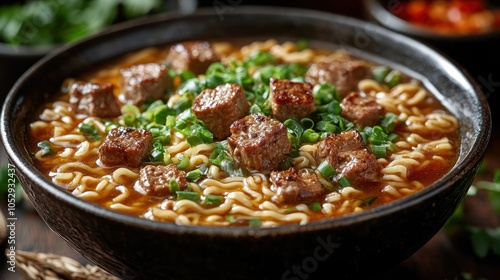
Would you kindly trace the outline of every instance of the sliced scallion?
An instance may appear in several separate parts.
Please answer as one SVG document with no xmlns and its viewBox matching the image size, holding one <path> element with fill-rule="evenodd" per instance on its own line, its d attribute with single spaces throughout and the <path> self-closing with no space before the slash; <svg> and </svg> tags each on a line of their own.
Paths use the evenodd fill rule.
<svg viewBox="0 0 500 280">
<path fill-rule="evenodd" d="M 338 181 L 339 185 L 342 187 L 346 187 L 351 186 L 351 184 L 349 180 L 345 177 L 341 177 Z"/>
<path fill-rule="evenodd" d="M 317 168 L 317 169 L 324 178 L 329 179 L 333 177 L 336 173 L 334 168 L 332 166 L 328 161 L 323 161 Z"/>
<path fill-rule="evenodd" d="M 56 152 L 52 147 L 50 142 L 46 140 L 38 143 L 37 144 L 38 147 L 41 148 L 42 152 L 42 156 L 44 157 L 51 156 L 56 154 Z"/>
<path fill-rule="evenodd" d="M 220 205 L 222 202 L 223 197 L 219 195 L 206 195 L 204 199 L 204 204 L 207 205 Z"/>
<path fill-rule="evenodd" d="M 313 202 L 310 206 L 310 207 L 313 212 L 317 212 L 321 211 L 321 204 L 318 202 Z"/>
<path fill-rule="evenodd" d="M 377 158 L 385 158 L 387 155 L 387 146 L 385 145 L 371 145 L 371 148 L 372 152 L 376 157 Z"/>
<path fill-rule="evenodd" d="M 169 180 L 169 183 L 170 193 L 175 194 L 180 191 L 180 186 L 178 182 L 177 183 L 176 179 L 173 178 Z"/>
<path fill-rule="evenodd" d="M 190 162 L 189 158 L 187 156 L 183 155 L 182 155 L 180 159 L 177 163 L 177 168 L 183 170 L 187 168 L 189 166 Z"/>
<path fill-rule="evenodd" d="M 253 218 L 249 220 L 249 226 L 252 227 L 260 227 L 262 225 L 262 221 L 260 219 L 256 218 Z"/>
</svg>

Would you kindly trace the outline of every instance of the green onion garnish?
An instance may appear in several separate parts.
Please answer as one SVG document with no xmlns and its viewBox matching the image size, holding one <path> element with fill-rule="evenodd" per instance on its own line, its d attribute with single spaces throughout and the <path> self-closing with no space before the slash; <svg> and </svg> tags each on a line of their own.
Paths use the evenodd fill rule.
<svg viewBox="0 0 500 280">
<path fill-rule="evenodd" d="M 321 211 L 321 204 L 318 202 L 313 202 L 310 206 L 310 207 L 313 212 L 317 212 Z"/>
<path fill-rule="evenodd" d="M 385 145 L 371 145 L 371 148 L 372 152 L 376 157 L 377 158 L 385 158 L 387 155 L 387 146 Z"/>
<path fill-rule="evenodd" d="M 345 177 L 341 177 L 338 181 L 338 183 L 339 183 L 341 187 L 346 187 L 351 186 L 351 184 L 349 180 Z"/>
<path fill-rule="evenodd" d="M 187 180 L 194 182 L 195 182 L 200 179 L 203 175 L 201 171 L 202 170 L 196 169 L 187 173 L 186 176 Z"/>
<path fill-rule="evenodd" d="M 38 147 L 41 148 L 42 152 L 42 156 L 44 157 L 51 156 L 56 154 L 56 152 L 52 147 L 50 142 L 46 140 L 38 143 L 37 144 Z"/>
<path fill-rule="evenodd" d="M 317 168 L 317 169 L 321 174 L 324 178 L 330 179 L 331 178 L 336 174 L 335 169 L 331 166 L 329 162 L 325 161 L 323 161 Z"/>
<path fill-rule="evenodd" d="M 396 70 L 392 70 L 392 71 L 388 73 L 386 77 L 384 78 L 384 82 L 388 84 L 391 87 L 393 87 L 397 85 L 401 82 L 402 78 L 402 73 Z"/>
<path fill-rule="evenodd" d="M 176 193 L 180 191 L 180 186 L 176 180 L 176 179 L 173 178 L 169 180 L 170 193 L 173 194 L 178 194 Z"/>
<path fill-rule="evenodd" d="M 177 164 L 177 168 L 183 170 L 187 168 L 189 166 L 190 162 L 189 158 L 187 156 L 183 155 L 182 156 L 180 160 L 179 160 Z"/>
<path fill-rule="evenodd" d="M 204 204 L 207 205 L 220 205 L 222 202 L 223 197 L 219 195 L 206 195 L 204 200 Z"/>
<path fill-rule="evenodd" d="M 385 66 L 378 66 L 372 69 L 372 74 L 374 78 L 377 82 L 382 83 L 389 72 L 389 68 Z"/>
<path fill-rule="evenodd" d="M 249 220 L 249 226 L 254 227 L 260 227 L 262 225 L 262 221 L 261 220 L 256 218 L 253 218 Z"/>
<path fill-rule="evenodd" d="M 81 132 L 86 135 L 87 138 L 91 140 L 98 140 L 102 138 L 102 137 L 103 136 L 99 135 L 99 131 L 95 126 L 94 124 L 86 123 L 80 123 L 78 127 L 80 132 Z"/>
<path fill-rule="evenodd" d="M 177 196 L 177 200 L 189 200 L 195 202 L 199 202 L 200 200 L 200 196 L 197 192 L 185 191 L 176 191 Z"/>
</svg>

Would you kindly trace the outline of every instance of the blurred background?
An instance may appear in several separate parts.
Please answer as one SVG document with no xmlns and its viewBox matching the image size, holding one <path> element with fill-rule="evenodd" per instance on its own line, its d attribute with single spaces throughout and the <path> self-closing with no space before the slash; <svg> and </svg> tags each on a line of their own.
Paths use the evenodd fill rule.
<svg viewBox="0 0 500 280">
<path fill-rule="evenodd" d="M 493 0 L 443 0 L 439 1 L 423 0 L 408 1 L 400 0 L 303 1 L 187 0 L 29 0 L 22 1 L 2 0 L 0 7 L 0 105 L 17 79 L 35 62 L 58 47 L 84 38 L 120 22 L 161 13 L 190 13 L 199 8 L 212 9 L 222 13 L 228 13 L 244 5 L 266 5 L 312 9 L 366 20 L 409 36 L 428 44 L 462 67 L 485 93 L 492 108 L 494 121 L 498 117 L 495 109 L 500 91 L 500 16 Z M 494 186 L 492 191 L 481 191 L 465 199 L 461 212 L 455 215 L 452 222 L 418 252 L 402 264 L 384 275 L 385 279 L 500 279 L 500 177 L 500 150 L 498 133 L 495 128 L 484 166 L 477 178 L 477 182 L 488 182 Z M 70 248 L 48 228 L 26 201 L 19 199 L 17 210 L 18 219 L 17 240 L 19 249 L 34 252 L 47 252 L 71 257 L 84 264 L 89 262 Z M 0 142 L 0 207 L 4 213 L 6 208 L 7 160 L 3 147 Z M 0 267 L 0 279 L 27 279 L 24 274 L 8 272 L 3 261 Z"/>
</svg>

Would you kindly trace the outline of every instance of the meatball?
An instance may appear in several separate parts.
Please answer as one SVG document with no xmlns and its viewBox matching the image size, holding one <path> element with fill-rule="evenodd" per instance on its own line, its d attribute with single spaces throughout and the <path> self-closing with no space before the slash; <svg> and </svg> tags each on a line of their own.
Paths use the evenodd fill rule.
<svg viewBox="0 0 500 280">
<path fill-rule="evenodd" d="M 349 93 L 358 89 L 358 82 L 369 77 L 370 77 L 370 67 L 364 62 L 360 60 L 335 60 L 337 61 L 325 62 L 318 62 L 312 64 L 306 73 L 306 81 L 312 84 L 317 85 L 315 84 L 329 83 L 335 86 L 340 96 L 343 97 Z"/>
<path fill-rule="evenodd" d="M 294 117 L 300 119 L 307 117 L 316 110 L 314 103 L 314 98 L 312 92 L 313 86 L 308 83 L 293 82 L 289 80 L 271 79 L 270 82 L 270 99 L 272 107 L 272 113 L 273 117 L 281 121 Z"/>
<path fill-rule="evenodd" d="M 143 129 L 136 129 L 125 127 L 120 127 L 110 130 L 105 140 L 99 148 L 99 158 L 102 163 L 107 166 L 120 166 L 122 165 L 132 167 L 139 167 L 144 161 L 148 159 L 148 155 L 153 147 L 152 135 L 150 131 Z"/>
<path fill-rule="evenodd" d="M 292 167 L 284 171 L 273 171 L 270 176 L 270 179 L 272 184 L 271 189 L 276 190 L 276 199 L 278 203 L 287 204 L 310 203 L 318 200 L 325 191 L 316 174 L 311 170 L 304 169 L 298 170 Z"/>
<path fill-rule="evenodd" d="M 175 164 L 170 164 L 166 166 L 162 165 L 148 165 L 140 169 L 140 178 L 138 182 L 139 185 L 148 195 L 160 197 L 164 197 L 170 195 L 173 191 L 170 185 L 170 181 L 173 180 L 177 183 L 179 190 L 185 190 L 187 184 L 185 171 L 179 170 Z"/>
<path fill-rule="evenodd" d="M 76 83 L 72 85 L 69 91 L 70 97 L 69 101 L 76 113 L 102 118 L 110 118 L 120 116 L 120 107 L 116 98 L 113 92 L 114 87 L 112 83 L 107 83 L 100 85 L 88 82 L 89 83 Z"/>
<path fill-rule="evenodd" d="M 189 41 L 173 45 L 170 49 L 166 59 L 167 65 L 175 70 L 189 70 L 198 75 L 205 73 L 210 64 L 219 61 L 219 57 L 214 51 L 210 42 L 202 41 Z"/>
<path fill-rule="evenodd" d="M 349 131 L 345 131 L 339 134 L 331 134 L 317 145 L 316 157 L 319 162 L 327 161 L 336 171 L 337 175 L 333 178 L 335 180 L 345 176 L 351 183 L 356 184 L 367 182 L 375 182 L 380 176 L 380 167 L 375 156 L 365 147 L 361 136 L 359 132 L 354 129 Z"/>
<path fill-rule="evenodd" d="M 230 151 L 237 162 L 242 166 L 250 170 L 256 170 L 260 171 L 277 169 L 285 160 L 287 156 L 292 150 L 292 146 L 288 138 L 286 127 L 280 122 L 263 115 L 252 114 L 233 123 L 230 128 L 231 136 L 227 139 Z"/>
<path fill-rule="evenodd" d="M 122 97 L 125 102 L 139 105 L 148 100 L 156 100 L 163 97 L 167 88 L 171 87 L 172 83 L 165 66 L 157 63 L 150 63 L 146 64 L 142 64 L 131 66 L 130 68 L 122 69 L 120 71 L 122 78 Z"/>
<path fill-rule="evenodd" d="M 342 111 L 341 115 L 348 120 L 354 122 L 356 126 L 362 128 L 368 126 L 373 126 L 378 124 L 385 111 L 381 105 L 377 103 L 375 99 L 371 97 L 365 97 L 361 96 L 358 92 L 352 92 L 343 99 L 341 103 Z"/>
<path fill-rule="evenodd" d="M 194 101 L 192 109 L 197 118 L 201 120 L 206 124 L 208 128 L 213 134 L 215 139 L 220 140 L 226 139 L 230 134 L 230 127 L 233 122 L 246 116 L 249 108 L 249 105 L 244 91 L 239 85 L 233 84 L 218 85 L 215 89 L 205 89 L 198 95 Z"/>
</svg>

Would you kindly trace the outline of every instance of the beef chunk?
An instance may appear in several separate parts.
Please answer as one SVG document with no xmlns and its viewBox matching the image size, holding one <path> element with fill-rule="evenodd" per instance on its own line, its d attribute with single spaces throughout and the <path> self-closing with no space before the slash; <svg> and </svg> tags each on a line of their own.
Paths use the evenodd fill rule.
<svg viewBox="0 0 500 280">
<path fill-rule="evenodd" d="M 230 134 L 230 127 L 233 122 L 242 118 L 247 115 L 249 105 L 244 91 L 239 85 L 233 84 L 218 85 L 215 89 L 205 89 L 196 97 L 192 108 L 195 115 L 206 124 L 209 129 L 213 134 L 215 139 L 219 140 L 226 139 Z"/>
<path fill-rule="evenodd" d="M 384 113 L 384 109 L 381 105 L 377 103 L 375 99 L 371 97 L 365 97 L 361 96 L 358 92 L 352 92 L 343 99 L 341 103 L 342 111 L 342 116 L 351 121 L 355 123 L 357 127 L 373 126 L 379 123 L 380 119 Z"/>
<path fill-rule="evenodd" d="M 286 204 L 311 203 L 320 198 L 320 197 L 325 191 L 322 185 L 321 185 L 317 176 L 313 171 L 305 169 L 297 170 L 293 167 L 284 171 L 273 171 L 270 176 L 270 179 L 272 184 L 271 188 L 276 191 L 276 199 L 279 203 Z"/>
<path fill-rule="evenodd" d="M 361 136 L 358 131 L 352 130 L 346 131 L 339 134 L 333 134 L 329 136 L 322 141 L 318 143 L 316 155 L 318 162 L 328 161 L 335 170 L 337 174 L 333 180 L 337 180 L 344 176 L 354 185 L 366 182 L 375 182 L 380 176 L 380 167 L 375 156 L 369 151 L 365 147 Z"/>
<path fill-rule="evenodd" d="M 70 97 L 69 101 L 73 107 L 76 113 L 102 118 L 110 118 L 120 116 L 120 107 L 116 98 L 113 92 L 114 87 L 112 83 L 107 83 L 100 85 L 88 82 L 89 83 L 76 83 L 72 85 L 69 91 Z"/>
<path fill-rule="evenodd" d="M 150 63 L 144 64 L 135 65 L 125 69 L 121 69 L 122 83 L 122 98 L 128 103 L 139 105 L 148 99 L 152 100 L 156 100 L 163 97 L 167 88 L 171 86 L 172 82 L 168 74 L 166 67 L 163 65 L 155 63 Z"/>
<path fill-rule="evenodd" d="M 256 170 L 260 171 L 277 169 L 283 162 L 292 150 L 292 147 L 287 135 L 286 127 L 281 123 L 266 116 L 253 114 L 234 122 L 230 127 L 231 135 L 228 139 L 229 148 L 234 158 L 240 165 L 251 170 Z"/>
<path fill-rule="evenodd" d="M 152 149 L 153 146 L 152 135 L 150 131 L 143 129 L 138 129 L 138 130 L 126 127 L 121 127 L 110 130 L 105 140 L 99 148 L 99 158 L 102 163 L 107 166 L 118 166 L 123 165 L 131 167 L 139 167 L 142 163 L 142 162 L 148 158 L 148 154 Z"/>
<path fill-rule="evenodd" d="M 170 164 L 166 166 L 162 165 L 154 166 L 156 165 L 148 165 L 140 169 L 140 174 L 139 185 L 147 194 L 153 196 L 164 197 L 170 195 L 172 190 L 170 188 L 170 182 L 173 178 L 177 183 L 180 190 L 185 190 L 187 184 L 186 177 L 186 173 L 183 171 L 178 169 L 175 164 Z"/>
<path fill-rule="evenodd" d="M 312 93 L 313 86 L 308 83 L 293 82 L 289 80 L 271 79 L 270 82 L 270 98 L 272 106 L 272 113 L 273 117 L 281 121 L 294 117 L 300 119 L 307 117 L 316 110 Z"/>
<path fill-rule="evenodd" d="M 340 96 L 342 97 L 346 96 L 350 92 L 358 90 L 358 82 L 366 78 L 370 77 L 370 67 L 365 62 L 358 60 L 337 60 L 330 62 L 319 62 L 311 65 L 306 74 L 306 81 L 315 85 L 327 82 L 335 86 Z"/>
<path fill-rule="evenodd" d="M 213 49 L 211 43 L 204 41 L 189 41 L 173 45 L 170 49 L 165 62 L 174 70 L 189 70 L 198 75 L 205 73 L 209 65 L 220 60 L 219 58 Z"/>
</svg>

